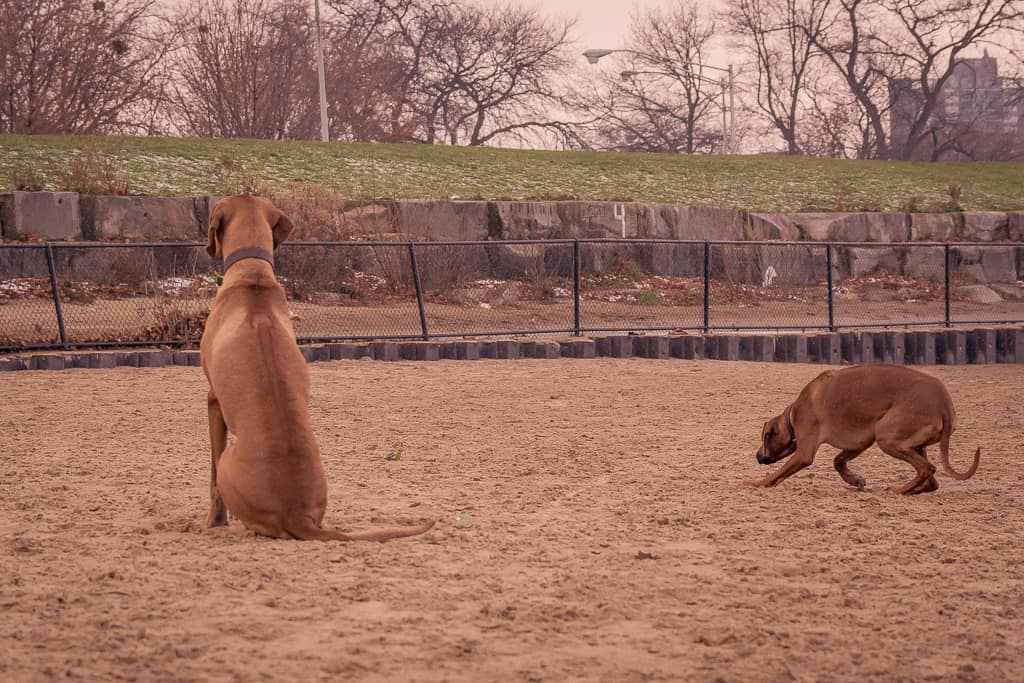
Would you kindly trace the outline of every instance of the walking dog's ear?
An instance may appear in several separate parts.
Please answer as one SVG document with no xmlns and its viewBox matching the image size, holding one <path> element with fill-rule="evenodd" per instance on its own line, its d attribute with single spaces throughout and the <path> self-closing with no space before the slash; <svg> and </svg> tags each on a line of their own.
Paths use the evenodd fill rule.
<svg viewBox="0 0 1024 683">
<path fill-rule="evenodd" d="M 273 245 L 275 250 L 287 239 L 294 229 L 294 223 L 282 212 L 278 211 L 278 216 L 277 221 L 272 225 Z"/>
<path fill-rule="evenodd" d="M 219 202 L 214 207 L 211 213 L 208 225 L 208 232 L 206 248 L 208 255 L 212 258 L 222 258 L 221 243 L 221 239 L 223 227 L 224 211 L 222 206 Z"/>
</svg>

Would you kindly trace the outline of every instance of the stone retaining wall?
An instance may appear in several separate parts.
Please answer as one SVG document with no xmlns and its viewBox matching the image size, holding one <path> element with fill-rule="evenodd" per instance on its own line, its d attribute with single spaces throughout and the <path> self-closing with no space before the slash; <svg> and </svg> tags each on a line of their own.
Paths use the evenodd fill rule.
<svg viewBox="0 0 1024 683">
<path fill-rule="evenodd" d="M 960 365 L 967 364 L 1024 363 L 1024 328 L 1003 327 L 967 330 L 891 331 L 865 331 L 808 335 L 627 335 L 556 340 L 496 340 L 343 342 L 300 347 L 308 362 L 336 360 L 422 361 L 537 358 L 541 359 L 610 357 L 621 358 L 673 359 L 838 364 Z M 199 366 L 199 351 L 136 350 L 130 351 L 56 353 L 0 357 L 0 370 L 61 370 L 67 368 L 160 367 L 170 365 Z"/>
<path fill-rule="evenodd" d="M 879 213 L 827 213 L 765 214 L 736 209 L 657 204 L 569 201 L 351 201 L 333 198 L 279 198 L 274 200 L 296 222 L 295 240 L 313 241 L 345 239 L 368 235 L 400 235 L 408 239 L 436 241 L 502 239 L 599 238 L 615 237 L 708 240 L 790 240 L 887 242 L 916 240 L 1024 241 L 1024 211 L 931 214 Z M 209 209 L 217 197 L 180 198 L 81 196 L 75 193 L 17 192 L 0 194 L 0 235 L 5 239 L 159 241 L 204 239 Z"/>
</svg>

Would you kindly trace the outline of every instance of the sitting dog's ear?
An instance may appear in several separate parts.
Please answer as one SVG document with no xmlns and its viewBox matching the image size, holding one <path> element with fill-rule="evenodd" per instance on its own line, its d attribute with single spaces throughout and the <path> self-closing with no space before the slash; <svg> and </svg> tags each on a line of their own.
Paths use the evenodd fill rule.
<svg viewBox="0 0 1024 683">
<path fill-rule="evenodd" d="M 278 212 L 279 214 L 276 223 L 272 226 L 273 246 L 275 250 L 287 239 L 294 229 L 294 223 L 282 212 Z"/>
<path fill-rule="evenodd" d="M 221 258 L 222 254 L 221 249 L 221 238 L 223 226 L 224 210 L 219 202 L 214 207 L 211 213 L 208 225 L 208 234 L 206 248 L 208 255 L 212 258 Z"/>
</svg>

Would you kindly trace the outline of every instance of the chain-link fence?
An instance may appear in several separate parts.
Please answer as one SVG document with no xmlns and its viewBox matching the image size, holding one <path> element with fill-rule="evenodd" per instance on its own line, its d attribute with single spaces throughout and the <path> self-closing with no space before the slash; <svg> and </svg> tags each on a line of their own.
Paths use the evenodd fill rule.
<svg viewBox="0 0 1024 683">
<path fill-rule="evenodd" d="M 1001 243 L 889 243 L 742 242 L 643 240 L 547 240 L 543 241 L 294 243 L 282 246 L 276 254 L 276 272 L 287 293 L 296 336 L 303 341 L 523 335 L 546 335 L 685 330 L 799 330 L 1023 322 L 1024 318 L 1024 245 Z M 0 244 L 0 350 L 144 344 L 197 344 L 218 285 L 220 264 L 210 260 L 199 243 L 107 244 Z"/>
</svg>

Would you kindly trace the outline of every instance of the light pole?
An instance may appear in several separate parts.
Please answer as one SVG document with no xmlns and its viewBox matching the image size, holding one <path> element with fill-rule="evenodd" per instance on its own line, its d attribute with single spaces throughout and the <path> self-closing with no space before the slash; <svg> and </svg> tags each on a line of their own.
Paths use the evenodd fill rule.
<svg viewBox="0 0 1024 683">
<path fill-rule="evenodd" d="M 718 82 L 695 73 L 696 79 L 719 85 L 721 89 L 723 124 L 722 122 L 723 153 L 730 153 L 734 144 L 735 124 L 735 110 L 733 65 L 729 64 L 726 68 L 702 64 L 695 64 L 687 62 L 680 62 L 684 66 L 693 66 L 720 71 L 727 75 Z M 651 60 L 650 56 L 633 50 L 625 49 L 605 49 L 591 48 L 582 53 L 587 59 L 590 64 L 597 64 L 601 58 L 614 53 L 626 53 L 636 55 Z M 623 71 L 620 75 L 624 78 L 646 73 L 670 77 L 674 75 L 663 72 L 649 72 Z M 726 99 L 728 94 L 728 104 Z"/>
<path fill-rule="evenodd" d="M 319 0 L 314 0 L 315 12 L 316 44 L 318 68 L 319 94 L 321 127 L 321 139 L 325 142 L 329 142 L 329 137 L 326 92 L 324 58 L 321 32 Z"/>
</svg>

